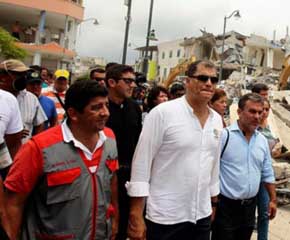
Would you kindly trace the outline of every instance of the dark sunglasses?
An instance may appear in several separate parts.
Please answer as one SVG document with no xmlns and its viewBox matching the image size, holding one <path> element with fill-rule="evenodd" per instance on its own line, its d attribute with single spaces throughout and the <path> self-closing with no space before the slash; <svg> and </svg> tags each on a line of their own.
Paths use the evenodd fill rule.
<svg viewBox="0 0 290 240">
<path fill-rule="evenodd" d="M 200 81 L 205 83 L 206 82 L 210 79 L 211 83 L 213 84 L 217 84 L 219 80 L 218 77 L 209 76 L 205 75 L 198 75 L 196 76 L 192 76 L 190 77 L 195 78 Z"/>
<path fill-rule="evenodd" d="M 118 80 L 123 80 L 125 83 L 129 85 L 133 83 L 134 82 L 135 84 L 135 79 L 133 78 L 121 78 Z"/>
<path fill-rule="evenodd" d="M 101 81 L 105 81 L 105 78 L 104 78 L 97 77 L 93 79 L 97 81 L 97 82 Z"/>
</svg>

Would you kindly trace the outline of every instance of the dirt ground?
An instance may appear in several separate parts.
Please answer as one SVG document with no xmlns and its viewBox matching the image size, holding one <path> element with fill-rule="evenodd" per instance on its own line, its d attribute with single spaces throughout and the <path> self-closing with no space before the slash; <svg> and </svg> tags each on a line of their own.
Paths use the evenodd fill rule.
<svg viewBox="0 0 290 240">
<path fill-rule="evenodd" d="M 290 240 L 290 205 L 286 205 L 278 208 L 277 214 L 274 220 L 270 221 L 269 234 L 269 240 Z M 257 235 L 255 231 L 254 233 L 251 240 L 255 240 L 257 239 Z"/>
</svg>

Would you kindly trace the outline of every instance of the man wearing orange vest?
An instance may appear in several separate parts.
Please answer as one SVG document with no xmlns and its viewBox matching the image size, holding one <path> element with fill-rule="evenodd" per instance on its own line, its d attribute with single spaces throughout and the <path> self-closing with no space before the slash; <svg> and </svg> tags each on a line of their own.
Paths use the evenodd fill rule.
<svg viewBox="0 0 290 240">
<path fill-rule="evenodd" d="M 69 72 L 63 69 L 59 69 L 55 71 L 54 75 L 55 79 L 54 84 L 52 89 L 47 91 L 43 89 L 43 95 L 48 97 L 52 100 L 54 101 L 57 113 L 58 121 L 59 124 L 63 121 L 65 112 L 64 106 L 65 96 L 66 91 L 68 87 L 69 76 Z"/>
<path fill-rule="evenodd" d="M 5 198 L 7 203 L 6 209 L 7 217 L 1 220 L 11 240 L 17 239 L 20 232 L 20 239 L 26 240 L 31 239 L 80 239 L 84 240 L 95 239 L 114 239 L 117 233 L 118 219 L 117 181 L 115 172 L 118 168 L 117 151 L 115 137 L 111 129 L 104 127 L 109 116 L 107 90 L 103 87 L 99 86 L 97 81 L 77 81 L 70 87 L 66 93 L 65 107 L 67 118 L 62 124 L 52 128 L 34 137 L 21 148 L 16 157 L 4 184 L 7 190 Z"/>
</svg>

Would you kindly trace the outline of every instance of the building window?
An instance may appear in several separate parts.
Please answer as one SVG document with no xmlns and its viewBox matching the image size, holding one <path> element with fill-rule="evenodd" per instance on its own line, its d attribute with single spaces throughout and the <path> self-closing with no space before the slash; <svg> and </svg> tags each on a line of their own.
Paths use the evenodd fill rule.
<svg viewBox="0 0 290 240">
<path fill-rule="evenodd" d="M 72 28 L 72 22 L 70 19 L 67 23 L 67 32 L 70 32 Z"/>
<path fill-rule="evenodd" d="M 172 49 L 169 53 L 169 58 L 172 58 L 173 53 Z"/>
<path fill-rule="evenodd" d="M 167 68 L 164 68 L 163 73 L 163 74 L 164 79 L 167 75 Z"/>
<path fill-rule="evenodd" d="M 165 52 L 162 52 L 162 59 L 166 58 L 165 57 Z"/>
<path fill-rule="evenodd" d="M 181 53 L 181 50 L 179 48 L 177 51 L 177 57 L 180 57 Z"/>
</svg>

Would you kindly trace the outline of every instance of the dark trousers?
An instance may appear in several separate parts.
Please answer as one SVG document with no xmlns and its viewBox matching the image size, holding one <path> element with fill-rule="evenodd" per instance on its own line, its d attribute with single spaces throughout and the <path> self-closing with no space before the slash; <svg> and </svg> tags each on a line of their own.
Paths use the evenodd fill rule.
<svg viewBox="0 0 290 240">
<path fill-rule="evenodd" d="M 129 207 L 130 199 L 128 195 L 125 187 L 125 183 L 130 180 L 130 173 L 131 169 L 128 167 L 123 168 L 121 166 L 117 173 L 118 181 L 118 190 L 119 210 L 120 217 L 119 222 L 119 229 L 117 237 L 117 240 L 126 240 L 127 238 L 127 231 L 129 212 Z"/>
<path fill-rule="evenodd" d="M 3 230 L 2 226 L 0 226 L 0 239 L 3 240 L 9 240 L 9 238 L 6 233 L 4 229 Z"/>
<path fill-rule="evenodd" d="M 255 222 L 255 217 L 256 201 L 257 203 L 256 197 L 249 200 L 241 201 L 243 200 L 232 200 L 223 196 L 220 196 L 219 204 L 217 208 L 215 220 L 212 229 L 212 240 L 250 240 L 254 228 Z"/>
<path fill-rule="evenodd" d="M 168 225 L 158 224 L 148 220 L 146 220 L 147 231 L 146 235 L 146 239 L 149 240 L 209 240 L 210 238 L 210 217 L 207 217 L 202 219 L 198 220 L 196 224 L 189 222 L 180 223 L 171 225 Z"/>
</svg>

